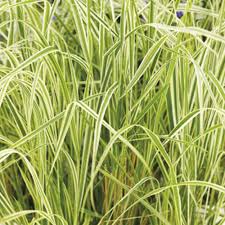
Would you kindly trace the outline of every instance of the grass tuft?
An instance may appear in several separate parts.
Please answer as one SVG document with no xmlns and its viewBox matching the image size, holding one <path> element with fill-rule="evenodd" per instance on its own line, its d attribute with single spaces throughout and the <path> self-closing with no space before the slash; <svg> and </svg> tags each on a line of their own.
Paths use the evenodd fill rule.
<svg viewBox="0 0 225 225">
<path fill-rule="evenodd" d="M 0 224 L 7 225 L 154 225 L 224 225 L 225 219 L 225 55 L 225 1 L 217 0 L 158 0 L 110 0 L 106 1 L 94 0 L 2 0 L 0 4 Z"/>
</svg>

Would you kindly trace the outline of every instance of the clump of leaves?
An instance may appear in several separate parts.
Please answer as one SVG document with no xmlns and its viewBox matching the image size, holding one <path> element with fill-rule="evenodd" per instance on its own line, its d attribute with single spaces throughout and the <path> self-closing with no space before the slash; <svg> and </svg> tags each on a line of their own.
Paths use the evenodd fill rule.
<svg viewBox="0 0 225 225">
<path fill-rule="evenodd" d="M 41 225 L 118 224 L 122 225 L 175 224 L 224 224 L 225 187 L 224 158 L 225 138 L 224 132 L 225 120 L 225 73 L 224 69 L 225 31 L 225 2 L 220 0 L 198 1 L 169 1 L 119 0 L 100 1 L 82 0 L 48 1 L 19 0 L 0 2 L 0 176 L 0 223 L 7 224 Z"/>
</svg>

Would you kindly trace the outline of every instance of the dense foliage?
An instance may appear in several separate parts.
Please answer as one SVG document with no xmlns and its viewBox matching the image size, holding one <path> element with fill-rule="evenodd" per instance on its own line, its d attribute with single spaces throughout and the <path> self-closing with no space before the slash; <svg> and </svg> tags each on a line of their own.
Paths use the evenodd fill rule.
<svg viewBox="0 0 225 225">
<path fill-rule="evenodd" d="M 139 0 L 0 0 L 0 223 L 7 225 L 15 224 L 22 225 L 159 225 L 222 225 L 225 220 L 225 87 L 225 1 L 221 0 L 153 0 L 149 1 Z"/>
</svg>

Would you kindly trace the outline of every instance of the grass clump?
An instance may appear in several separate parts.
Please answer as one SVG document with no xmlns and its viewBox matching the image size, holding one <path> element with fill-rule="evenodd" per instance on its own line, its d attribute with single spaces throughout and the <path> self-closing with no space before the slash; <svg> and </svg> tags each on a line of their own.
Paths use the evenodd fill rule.
<svg viewBox="0 0 225 225">
<path fill-rule="evenodd" d="M 163 225 L 198 225 L 203 224 L 222 225 L 225 220 L 224 210 L 225 200 L 225 135 L 224 131 L 225 121 L 225 53 L 225 2 L 220 0 L 158 1 L 111 0 L 107 1 L 77 0 L 54 1 L 40 0 L 2 0 L 0 4 L 0 208 L 0 223 L 24 225 L 92 225 L 96 224 L 125 225 Z"/>
</svg>

